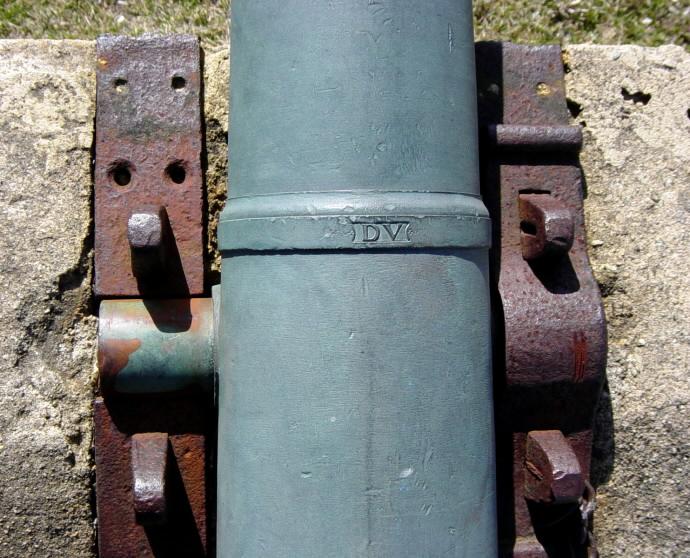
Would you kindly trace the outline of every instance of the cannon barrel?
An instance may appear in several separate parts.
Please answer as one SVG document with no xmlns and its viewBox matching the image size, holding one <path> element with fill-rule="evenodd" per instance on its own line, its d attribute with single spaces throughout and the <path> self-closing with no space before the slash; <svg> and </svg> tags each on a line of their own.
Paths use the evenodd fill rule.
<svg viewBox="0 0 690 558">
<path fill-rule="evenodd" d="M 488 261 L 491 222 L 479 195 L 475 76 L 471 2 L 467 0 L 396 1 L 233 0 L 231 11 L 231 69 L 230 196 L 219 225 L 219 247 L 223 254 L 218 357 L 218 555 L 224 557 L 352 557 L 496 556 L 495 480 Z"/>
</svg>

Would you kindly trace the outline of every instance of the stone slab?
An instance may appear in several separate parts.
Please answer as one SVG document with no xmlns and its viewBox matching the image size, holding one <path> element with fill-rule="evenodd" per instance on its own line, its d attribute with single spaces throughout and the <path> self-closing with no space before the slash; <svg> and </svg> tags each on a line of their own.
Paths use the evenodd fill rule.
<svg viewBox="0 0 690 558">
<path fill-rule="evenodd" d="M 680 47 L 592 46 L 569 46 L 564 57 L 568 65 L 567 86 L 572 111 L 584 129 L 585 145 L 581 160 L 587 182 L 586 214 L 592 264 L 603 293 L 609 330 L 608 388 L 600 405 L 595 461 L 595 481 L 600 484 L 595 529 L 603 558 L 639 556 L 676 557 L 690 556 L 690 386 L 688 379 L 690 361 L 690 54 Z"/>
<path fill-rule="evenodd" d="M 93 42 L 12 40 L 0 42 L 0 217 L 0 555 L 6 558 L 34 556 L 79 558 L 94 556 L 93 514 L 91 509 L 92 461 L 91 401 L 95 376 L 93 359 L 96 320 L 91 314 L 91 156 L 95 101 L 94 48 Z"/>
<path fill-rule="evenodd" d="M 217 248 L 217 231 L 218 221 L 227 196 L 228 154 L 229 90 L 229 50 L 226 45 L 206 52 L 204 58 L 204 113 L 206 126 L 205 135 L 206 155 L 207 159 L 206 178 L 207 206 L 208 210 L 207 261 L 210 283 L 217 284 L 220 280 L 220 255 Z"/>
</svg>

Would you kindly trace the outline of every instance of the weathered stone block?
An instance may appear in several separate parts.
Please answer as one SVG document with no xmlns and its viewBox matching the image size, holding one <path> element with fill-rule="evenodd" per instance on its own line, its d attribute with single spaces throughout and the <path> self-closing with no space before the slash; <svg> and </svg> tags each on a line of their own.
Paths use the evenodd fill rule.
<svg viewBox="0 0 690 558">
<path fill-rule="evenodd" d="M 96 319 L 91 315 L 90 300 L 91 239 L 91 157 L 95 100 L 94 45 L 89 41 L 0 41 L 0 225 L 0 556 L 85 557 L 94 555 L 93 518 L 91 507 L 91 401 L 95 374 L 93 362 Z"/>
<path fill-rule="evenodd" d="M 576 121 L 585 127 L 585 146 L 581 160 L 587 182 L 586 214 L 592 264 L 603 293 L 609 329 L 608 388 L 601 403 L 595 475 L 600 485 L 595 527 L 603 558 L 639 556 L 672 557 L 686 556 L 690 548 L 690 385 L 687 378 L 690 367 L 690 69 L 690 55 L 680 47 L 590 46 L 569 46 L 564 57 L 570 69 L 566 83 Z"/>
</svg>

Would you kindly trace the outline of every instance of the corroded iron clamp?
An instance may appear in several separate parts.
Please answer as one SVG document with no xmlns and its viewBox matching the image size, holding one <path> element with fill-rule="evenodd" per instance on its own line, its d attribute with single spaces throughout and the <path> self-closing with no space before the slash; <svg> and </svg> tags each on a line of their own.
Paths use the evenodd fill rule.
<svg viewBox="0 0 690 558">
<path fill-rule="evenodd" d="M 215 554 L 216 413 L 214 406 L 219 297 L 204 297 L 201 90 L 199 45 L 193 38 L 180 37 L 100 38 L 98 44 L 98 92 L 95 181 L 96 257 L 95 291 L 101 301 L 98 348 L 101 397 L 94 402 L 96 475 L 99 550 L 101 557 L 138 557 L 207 556 Z M 590 526 L 595 494 L 589 482 L 594 411 L 602 384 L 606 350 L 606 331 L 600 296 L 587 259 L 584 234 L 582 176 L 577 157 L 582 141 L 581 128 L 568 125 L 560 48 L 526 47 L 502 43 L 479 43 L 476 50 L 481 146 L 481 190 L 494 224 L 491 267 L 494 331 L 494 386 L 499 556 L 522 558 L 596 557 Z M 333 250 L 341 248 L 340 230 L 350 230 L 357 249 L 397 250 L 397 243 L 426 242 L 421 225 L 409 219 L 335 220 L 329 230 Z M 288 227 L 271 239 L 274 244 L 294 232 L 288 217 L 301 217 L 300 208 L 285 197 L 285 207 L 264 206 L 272 227 Z M 401 494 L 417 488 L 415 467 L 395 464 L 399 471 L 393 482 Z M 240 236 L 264 242 L 255 220 L 244 218 L 231 223 Z M 443 457 L 426 448 L 423 452 L 426 467 Z M 298 471 L 301 484 L 313 482 L 315 470 Z M 310 237 L 293 238 L 299 251 L 310 249 Z M 322 428 L 337 428 L 340 417 L 329 413 Z M 379 487 L 371 486 L 365 496 L 377 500 Z M 285 247 L 268 245 L 257 249 L 280 252 Z M 251 211 L 239 199 L 234 211 Z M 337 193 L 321 198 L 335 206 Z M 301 426 L 291 422 L 285 438 Z M 369 296 L 365 281 L 356 288 Z M 425 518 L 435 510 L 421 509 Z"/>
<path fill-rule="evenodd" d="M 594 492 L 589 482 L 595 410 L 603 382 L 606 356 L 606 326 L 600 293 L 587 257 L 583 205 L 584 181 L 577 157 L 582 143 L 582 128 L 569 125 L 561 48 L 554 46 L 529 47 L 507 43 L 479 43 L 477 47 L 480 130 L 483 134 L 482 193 L 493 219 L 492 279 L 495 332 L 494 349 L 499 534 L 503 555 L 519 558 L 582 557 L 597 556 L 591 529 Z"/>
<path fill-rule="evenodd" d="M 196 37 L 180 36 L 102 37 L 97 40 L 97 92 L 95 182 L 95 295 L 100 299 L 98 345 L 100 396 L 94 402 L 96 481 L 99 556 L 103 558 L 154 556 L 208 556 L 212 546 L 208 526 L 212 521 L 213 450 L 215 423 L 213 408 L 213 310 L 210 298 L 204 298 L 204 251 L 201 98 L 201 51 Z"/>
</svg>

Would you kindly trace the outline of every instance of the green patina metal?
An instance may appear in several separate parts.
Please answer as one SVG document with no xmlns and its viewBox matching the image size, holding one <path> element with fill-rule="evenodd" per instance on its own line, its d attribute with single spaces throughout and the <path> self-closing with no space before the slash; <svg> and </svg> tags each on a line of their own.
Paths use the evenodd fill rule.
<svg viewBox="0 0 690 558">
<path fill-rule="evenodd" d="M 211 393 L 213 389 L 214 360 L 213 355 L 213 311 L 211 299 L 147 300 L 109 300 L 101 302 L 98 339 L 99 347 L 99 367 L 103 388 L 121 394 L 145 394 L 174 392 L 185 389 L 199 387 Z"/>
<path fill-rule="evenodd" d="M 230 197 L 218 228 L 223 259 L 219 339 L 218 555 L 223 557 L 496 556 L 495 483 L 488 272 L 489 220 L 479 195 L 475 76 L 471 2 L 467 0 L 321 2 L 314 0 L 234 0 L 232 8 L 232 64 Z"/>
</svg>

